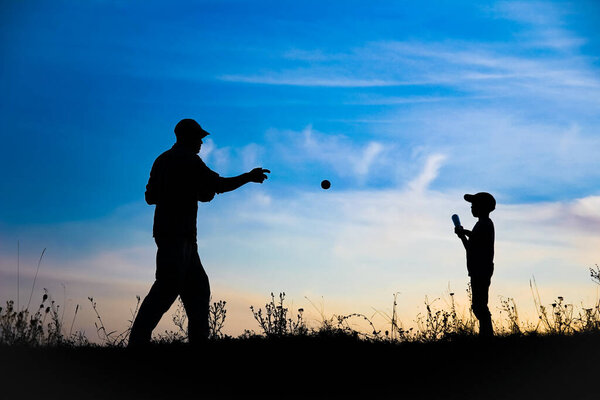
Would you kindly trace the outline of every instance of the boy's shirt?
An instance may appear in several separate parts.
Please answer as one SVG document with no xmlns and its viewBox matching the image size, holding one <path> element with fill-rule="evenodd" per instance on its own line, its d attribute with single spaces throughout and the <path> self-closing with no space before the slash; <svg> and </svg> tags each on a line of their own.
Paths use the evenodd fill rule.
<svg viewBox="0 0 600 400">
<path fill-rule="evenodd" d="M 491 219 L 487 218 L 478 221 L 473 228 L 469 237 L 467 249 L 467 267 L 469 276 L 484 277 L 491 277 L 493 273 L 494 267 L 493 261 L 494 257 L 494 248 L 495 232 L 493 223 Z"/>
</svg>

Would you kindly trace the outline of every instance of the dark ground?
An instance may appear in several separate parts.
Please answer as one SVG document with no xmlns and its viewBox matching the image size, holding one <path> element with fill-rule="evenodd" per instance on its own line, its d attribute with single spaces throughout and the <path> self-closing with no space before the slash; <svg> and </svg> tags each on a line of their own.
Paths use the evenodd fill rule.
<svg viewBox="0 0 600 400">
<path fill-rule="evenodd" d="M 392 344 L 359 342 L 351 338 L 339 338 L 235 339 L 213 342 L 196 349 L 186 345 L 159 345 L 137 351 L 107 347 L 36 348 L 0 347 L 0 399 L 147 399 L 262 398 L 267 399 L 316 398 L 473 399 L 600 399 L 600 334 L 590 335 L 499 338 L 487 344 L 472 338 L 460 338 L 449 342 Z"/>
</svg>

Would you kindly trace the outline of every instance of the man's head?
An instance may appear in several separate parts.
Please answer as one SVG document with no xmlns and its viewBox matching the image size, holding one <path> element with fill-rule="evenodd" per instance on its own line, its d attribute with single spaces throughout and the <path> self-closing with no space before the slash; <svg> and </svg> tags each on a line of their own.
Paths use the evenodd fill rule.
<svg viewBox="0 0 600 400">
<path fill-rule="evenodd" d="M 472 213 L 474 217 L 481 217 L 486 216 L 495 209 L 496 205 L 496 201 L 494 197 L 490 194 L 486 192 L 480 192 L 475 194 L 465 194 L 464 199 L 472 204 L 471 209 Z"/>
<path fill-rule="evenodd" d="M 199 152 L 202 144 L 202 139 L 206 136 L 210 134 L 202 128 L 195 120 L 191 119 L 183 119 L 177 123 L 174 130 L 178 143 L 191 148 L 197 153 Z"/>
</svg>

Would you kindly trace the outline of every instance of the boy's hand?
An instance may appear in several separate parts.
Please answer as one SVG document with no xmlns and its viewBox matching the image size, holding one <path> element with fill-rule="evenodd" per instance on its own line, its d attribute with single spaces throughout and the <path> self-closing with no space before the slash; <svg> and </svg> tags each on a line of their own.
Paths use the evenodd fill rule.
<svg viewBox="0 0 600 400">
<path fill-rule="evenodd" d="M 463 239 L 466 237 L 466 233 L 467 231 L 461 226 L 457 226 L 459 227 L 455 227 L 454 231 L 457 235 L 459 238 Z"/>
</svg>

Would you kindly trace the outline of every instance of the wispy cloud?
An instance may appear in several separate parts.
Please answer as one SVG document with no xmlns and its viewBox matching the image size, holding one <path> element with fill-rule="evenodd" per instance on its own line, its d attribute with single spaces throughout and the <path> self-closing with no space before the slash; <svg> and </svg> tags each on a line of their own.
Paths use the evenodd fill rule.
<svg viewBox="0 0 600 400">
<path fill-rule="evenodd" d="M 270 85 L 289 85 L 293 86 L 366 88 L 411 86 L 420 87 L 442 87 L 455 89 L 454 97 L 471 96 L 483 96 L 495 98 L 535 98 L 539 101 L 578 101 L 580 105 L 587 104 L 591 107 L 597 107 L 600 102 L 600 83 L 593 58 L 580 50 L 585 40 L 572 32 L 564 21 L 564 14 L 553 4 L 522 2 L 501 2 L 488 13 L 488 17 L 515 20 L 521 25 L 512 40 L 501 42 L 470 41 L 447 39 L 443 41 L 410 41 L 382 40 L 367 42 L 360 46 L 328 52 L 319 48 L 308 49 L 294 48 L 282 52 L 280 59 L 304 63 L 303 67 L 262 70 L 258 72 L 221 75 L 220 80 Z M 440 99 L 440 95 L 432 94 L 431 99 Z M 410 97 L 402 96 L 400 104 Z"/>
<path fill-rule="evenodd" d="M 291 86 L 324 87 L 336 87 L 357 88 L 397 86 L 414 84 L 411 82 L 404 82 L 392 80 L 378 79 L 373 79 L 354 77 L 345 77 L 335 72 L 328 74 L 321 74 L 291 71 L 280 73 L 273 72 L 266 75 L 222 75 L 217 78 L 224 81 L 233 82 L 255 84 Z"/>
<path fill-rule="evenodd" d="M 438 176 L 439 172 L 443 162 L 446 158 L 446 156 L 442 154 L 435 154 L 430 156 L 426 160 L 425 165 L 423 170 L 416 178 L 409 182 L 408 187 L 413 191 L 421 193 L 425 191 L 433 180 Z"/>
<path fill-rule="evenodd" d="M 225 175 L 230 173 L 237 174 L 246 172 L 258 166 L 262 163 L 265 151 L 264 146 L 254 143 L 250 143 L 239 148 L 230 146 L 220 147 L 210 138 L 205 140 L 200 153 L 201 158 L 214 170 L 221 174 Z"/>
<path fill-rule="evenodd" d="M 358 159 L 356 163 L 355 170 L 359 176 L 363 178 L 367 176 L 372 165 L 384 151 L 384 147 L 381 143 L 375 142 L 369 142 L 362 155 L 362 158 Z"/>
<path fill-rule="evenodd" d="M 252 168 L 261 164 L 273 170 L 275 176 L 285 176 L 300 185 L 308 179 L 319 180 L 326 176 L 338 182 L 344 181 L 344 188 L 361 187 L 402 187 L 407 185 L 417 190 L 425 188 L 449 188 L 458 184 L 511 193 L 511 201 L 551 199 L 564 196 L 565 190 L 574 197 L 595 193 L 595 183 L 600 177 L 600 162 L 594 149 L 600 147 L 600 138 L 594 125 L 578 125 L 570 121 L 532 120 L 495 107 L 459 106 L 442 103 L 405 112 L 393 109 L 380 115 L 381 121 L 364 121 L 369 132 L 374 132 L 371 137 L 352 137 L 333 132 L 323 132 L 308 125 L 302 130 L 283 130 L 271 128 L 260 145 L 252 144 L 238 148 L 217 148 L 213 142 L 207 141 L 206 153 L 201 154 L 209 165 L 221 173 Z M 442 164 L 445 172 L 441 179 L 436 179 Z"/>
<path fill-rule="evenodd" d="M 577 35 L 568 29 L 564 20 L 569 17 L 568 7 L 564 8 L 560 8 L 553 4 L 548 2 L 536 1 L 500 1 L 492 8 L 492 12 L 499 17 L 508 19 L 520 23 L 525 31 L 517 33 L 517 37 L 523 40 L 525 45 L 541 48 L 547 48 L 559 51 L 571 52 L 577 50 L 586 43 L 586 39 Z"/>
<path fill-rule="evenodd" d="M 397 166 L 397 162 L 393 156 L 396 145 L 389 141 L 385 142 L 374 140 L 356 140 L 342 134 L 328 133 L 321 132 L 308 125 L 301 131 L 271 129 L 267 135 L 267 143 L 270 153 L 276 155 L 277 161 L 283 168 L 291 170 L 304 170 L 329 172 L 333 171 L 338 177 L 352 179 L 356 184 L 361 185 L 367 182 L 369 178 L 374 177 L 381 178 L 381 170 L 388 168 L 388 172 Z"/>
<path fill-rule="evenodd" d="M 412 110 L 409 114 L 403 110 L 393 110 L 381 115 L 381 121 L 371 122 L 372 130 L 378 130 L 383 137 L 399 137 L 401 133 L 410 132 L 412 154 L 399 157 L 397 161 L 398 168 L 410 169 L 416 161 L 429 154 L 443 154 L 447 156 L 444 162 L 444 175 L 433 183 L 435 188 L 450 188 L 458 184 L 503 191 L 511 195 L 511 201 L 547 200 L 597 194 L 596 183 L 600 177 L 600 161 L 594 151 L 600 144 L 597 126 L 589 121 L 583 125 L 573 122 L 573 116 L 559 114 L 536 119 L 495 107 L 460 106 L 440 104 L 435 106 Z M 410 177 L 403 175 L 404 182 Z M 585 117 L 579 121 L 587 121 Z"/>
</svg>

